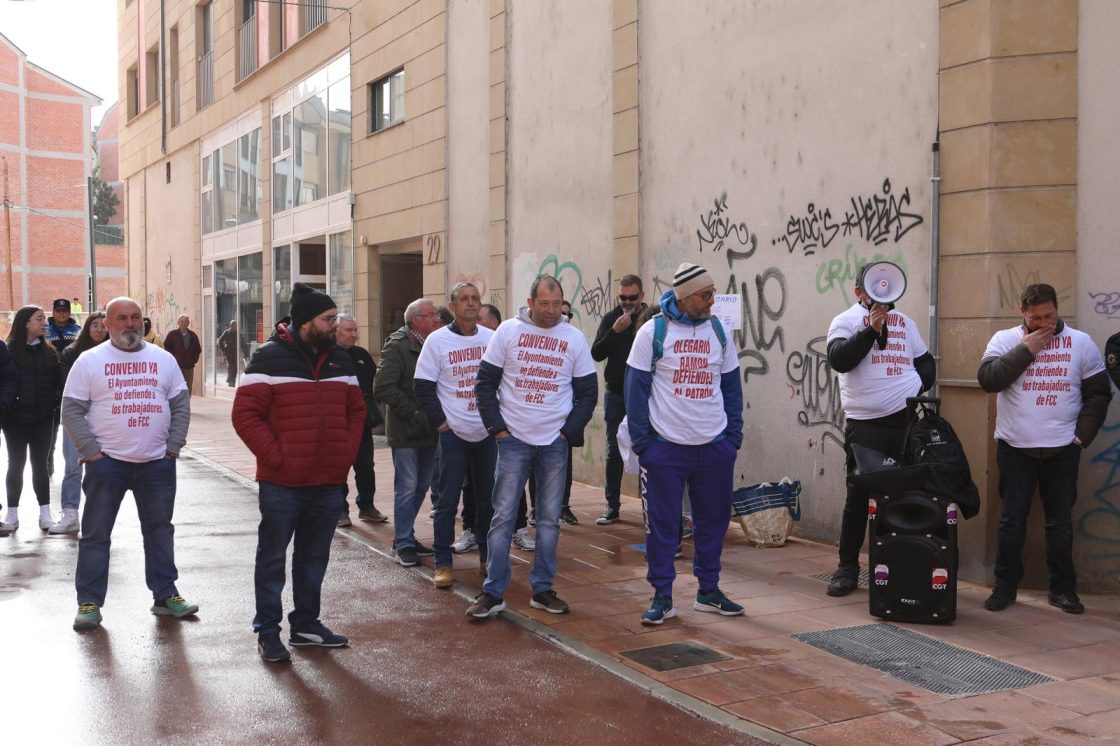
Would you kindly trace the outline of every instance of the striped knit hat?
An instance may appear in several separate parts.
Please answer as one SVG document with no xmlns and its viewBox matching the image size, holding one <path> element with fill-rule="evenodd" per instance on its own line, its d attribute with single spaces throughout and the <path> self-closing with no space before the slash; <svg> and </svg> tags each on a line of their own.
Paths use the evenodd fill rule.
<svg viewBox="0 0 1120 746">
<path fill-rule="evenodd" d="M 677 300 L 681 300 L 708 287 L 714 287 L 714 282 L 707 271 L 698 265 L 685 262 L 678 267 L 673 280 L 673 290 Z"/>
</svg>

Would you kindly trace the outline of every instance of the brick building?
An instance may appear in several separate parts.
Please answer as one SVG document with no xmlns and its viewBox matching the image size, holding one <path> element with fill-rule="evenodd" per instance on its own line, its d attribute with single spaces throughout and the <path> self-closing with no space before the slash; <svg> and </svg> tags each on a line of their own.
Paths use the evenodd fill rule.
<svg viewBox="0 0 1120 746">
<path fill-rule="evenodd" d="M 100 103 L 100 98 L 32 63 L 18 47 L 0 33 L 0 159 L 0 181 L 6 172 L 6 199 L 0 219 L 0 267 L 4 267 L 0 285 L 0 309 L 12 309 L 30 303 L 48 306 L 52 299 L 61 296 L 87 298 L 89 266 L 86 179 L 91 173 L 91 108 Z"/>
<path fill-rule="evenodd" d="M 127 210 L 125 188 L 119 176 L 118 142 L 120 102 L 113 104 L 105 111 L 99 124 L 93 134 L 93 164 L 100 167 L 100 179 L 112 188 L 118 199 L 115 213 L 105 226 L 98 226 L 95 232 L 96 249 L 97 301 L 102 307 L 108 299 L 127 293 L 127 280 L 125 274 L 125 267 L 127 255 L 124 226 Z"/>
</svg>

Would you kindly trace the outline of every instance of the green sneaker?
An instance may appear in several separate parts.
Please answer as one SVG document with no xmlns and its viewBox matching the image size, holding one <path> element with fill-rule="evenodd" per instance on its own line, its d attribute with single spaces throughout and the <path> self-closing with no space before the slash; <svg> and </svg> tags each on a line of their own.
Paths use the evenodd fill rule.
<svg viewBox="0 0 1120 746">
<path fill-rule="evenodd" d="M 78 606 L 78 611 L 73 624 L 73 629 L 78 630 L 85 630 L 97 628 L 103 619 L 98 605 L 91 603 L 83 603 Z"/>
<path fill-rule="evenodd" d="M 168 615 L 178 618 L 189 616 L 197 613 L 199 609 L 198 605 L 192 604 L 188 604 L 184 598 L 177 594 L 163 599 L 157 599 L 151 608 L 152 613 L 158 615 Z"/>
</svg>

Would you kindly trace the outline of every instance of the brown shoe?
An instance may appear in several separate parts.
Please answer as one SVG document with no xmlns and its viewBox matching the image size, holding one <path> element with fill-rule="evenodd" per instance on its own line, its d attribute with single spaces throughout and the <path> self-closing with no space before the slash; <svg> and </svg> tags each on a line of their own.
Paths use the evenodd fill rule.
<svg viewBox="0 0 1120 746">
<path fill-rule="evenodd" d="M 368 509 L 360 509 L 358 513 L 358 518 L 363 521 L 375 523 L 381 523 L 388 520 L 388 516 L 382 513 L 375 507 L 372 507 Z"/>
<path fill-rule="evenodd" d="M 435 568 L 433 581 L 436 588 L 449 588 L 454 584 L 454 580 L 451 567 L 440 566 Z"/>
</svg>

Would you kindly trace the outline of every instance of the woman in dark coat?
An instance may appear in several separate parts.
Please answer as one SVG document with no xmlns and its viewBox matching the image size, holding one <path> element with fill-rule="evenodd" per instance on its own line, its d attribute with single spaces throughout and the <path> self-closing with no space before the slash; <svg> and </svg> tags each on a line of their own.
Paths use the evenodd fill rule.
<svg viewBox="0 0 1120 746">
<path fill-rule="evenodd" d="M 17 387 L 15 401 L 11 409 L 5 413 L 3 427 L 8 457 L 6 484 L 8 503 L 3 525 L 8 531 L 19 528 L 18 508 L 23 487 L 23 473 L 29 452 L 32 468 L 32 484 L 40 508 L 39 527 L 47 531 L 55 521 L 50 509 L 50 488 L 47 464 L 53 426 L 53 413 L 61 401 L 61 379 L 58 352 L 45 338 L 46 314 L 38 306 L 25 306 L 16 313 L 6 342 L 15 364 Z"/>
</svg>

